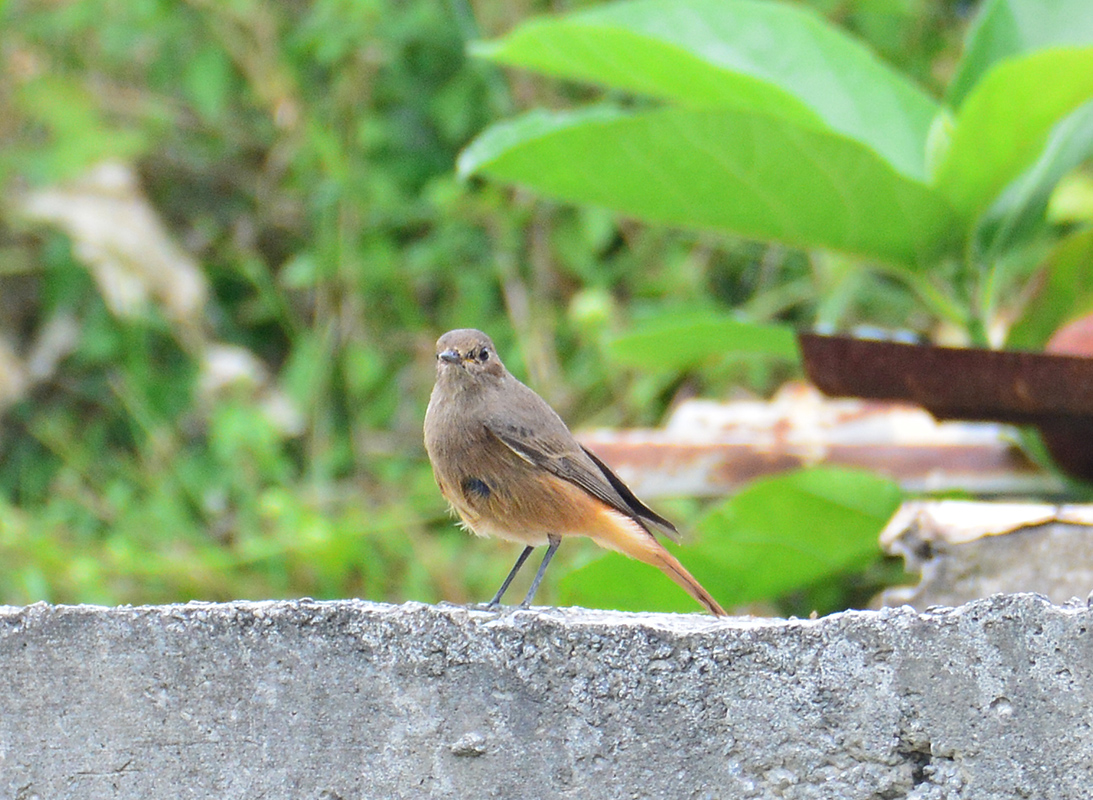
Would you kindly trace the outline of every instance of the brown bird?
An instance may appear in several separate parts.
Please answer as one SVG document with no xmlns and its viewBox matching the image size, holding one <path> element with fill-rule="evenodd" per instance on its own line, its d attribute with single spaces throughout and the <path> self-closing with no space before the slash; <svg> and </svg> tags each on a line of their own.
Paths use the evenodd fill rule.
<svg viewBox="0 0 1093 800">
<path fill-rule="evenodd" d="M 676 540 L 678 535 L 674 525 L 647 507 L 601 460 L 578 443 L 557 413 L 544 400 L 508 372 L 487 335 L 475 329 L 457 329 L 442 335 L 437 343 L 437 378 L 425 417 L 424 440 L 439 489 L 466 526 L 480 536 L 494 536 L 526 545 L 490 605 L 496 606 L 535 546 L 549 546 L 522 605 L 529 606 L 550 561 L 564 536 L 587 536 L 599 545 L 658 567 L 714 615 L 726 615 L 720 605 L 656 539 L 654 529 Z"/>
</svg>

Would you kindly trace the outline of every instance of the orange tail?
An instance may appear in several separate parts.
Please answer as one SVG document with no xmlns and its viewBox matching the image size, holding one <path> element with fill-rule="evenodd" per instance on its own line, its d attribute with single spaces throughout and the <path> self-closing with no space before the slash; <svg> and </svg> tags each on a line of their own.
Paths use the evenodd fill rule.
<svg viewBox="0 0 1093 800">
<path fill-rule="evenodd" d="M 712 614 L 719 616 L 729 616 L 716 601 L 670 552 L 665 549 L 653 536 L 631 519 L 620 513 L 606 507 L 601 510 L 600 524 L 592 537 L 600 546 L 619 552 L 660 569 Z"/>
<path fill-rule="evenodd" d="M 653 560 L 640 559 L 659 568 L 711 613 L 717 616 L 729 616 L 726 612 L 710 594 L 682 565 L 675 557 L 658 543 L 656 544 L 660 551 Z"/>
</svg>

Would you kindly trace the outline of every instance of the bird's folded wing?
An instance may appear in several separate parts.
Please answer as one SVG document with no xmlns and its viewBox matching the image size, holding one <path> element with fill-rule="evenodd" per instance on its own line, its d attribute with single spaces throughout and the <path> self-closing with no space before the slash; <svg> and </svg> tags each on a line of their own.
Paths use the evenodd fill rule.
<svg viewBox="0 0 1093 800">
<path fill-rule="evenodd" d="M 524 460 L 576 485 L 614 509 L 632 518 L 644 527 L 652 526 L 671 539 L 678 541 L 678 533 L 674 525 L 647 507 L 633 493 L 601 460 L 574 440 L 566 428 L 542 437 L 529 427 L 487 419 L 485 426 L 497 439 Z"/>
</svg>

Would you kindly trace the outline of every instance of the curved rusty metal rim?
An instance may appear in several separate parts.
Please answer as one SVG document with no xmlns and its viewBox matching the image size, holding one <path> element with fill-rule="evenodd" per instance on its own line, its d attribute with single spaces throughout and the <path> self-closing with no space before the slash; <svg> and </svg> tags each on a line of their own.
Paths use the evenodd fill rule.
<svg viewBox="0 0 1093 800">
<path fill-rule="evenodd" d="M 940 419 L 980 420 L 1036 425 L 1057 464 L 1074 477 L 1093 481 L 1093 359 L 1072 355 L 946 347 L 801 333 L 798 337 L 806 372 L 813 383 L 828 395 L 915 402 Z"/>
</svg>

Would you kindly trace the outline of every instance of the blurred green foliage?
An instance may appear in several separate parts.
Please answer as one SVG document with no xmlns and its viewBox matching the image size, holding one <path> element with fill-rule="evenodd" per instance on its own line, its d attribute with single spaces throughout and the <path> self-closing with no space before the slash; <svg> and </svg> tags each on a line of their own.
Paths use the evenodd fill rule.
<svg viewBox="0 0 1093 800">
<path fill-rule="evenodd" d="M 514 190 L 454 176 L 456 155 L 485 126 L 523 108 L 564 106 L 595 93 L 467 59 L 467 42 L 500 34 L 535 14 L 593 5 L 585 2 L 386 0 L 188 0 L 8 0 L 0 3 L 0 331 L 14 353 L 27 357 L 56 320 L 74 321 L 79 336 L 56 369 L 23 391 L 7 390 L 0 434 L 0 602 L 138 602 L 295 596 L 474 601 L 490 597 L 516 551 L 466 536 L 447 516 L 421 448 L 420 425 L 432 380 L 432 343 L 447 328 L 472 325 L 492 333 L 512 370 L 542 393 L 573 426 L 655 424 L 677 395 L 722 395 L 738 384 L 766 393 L 790 373 L 783 363 L 715 357 L 665 369 L 616 359 L 610 344 L 636 320 L 727 311 L 751 321 L 898 322 L 921 329 L 931 322 L 907 287 L 830 257 L 634 223 L 593 208 L 565 208 Z M 106 157 L 136 164 L 144 194 L 201 269 L 211 292 L 201 320 L 180 325 L 159 302 L 130 317 L 115 313 L 69 236 L 20 212 L 21 200 L 34 188 L 72 180 Z M 819 0 L 814 7 L 853 30 L 935 93 L 946 83 L 961 32 L 960 3 L 925 0 Z M 247 348 L 300 413 L 301 424 L 291 432 L 265 410 L 252 386 L 228 387 L 210 403 L 201 386 L 202 362 L 211 341 Z M 794 594 L 783 610 L 826 610 L 854 600 L 884 570 L 855 558 L 845 581 Z M 574 544 L 563 549 L 538 598 L 557 601 L 559 580 L 594 551 Z M 688 529 L 702 515 L 701 504 L 682 499 L 661 509 Z"/>
</svg>

